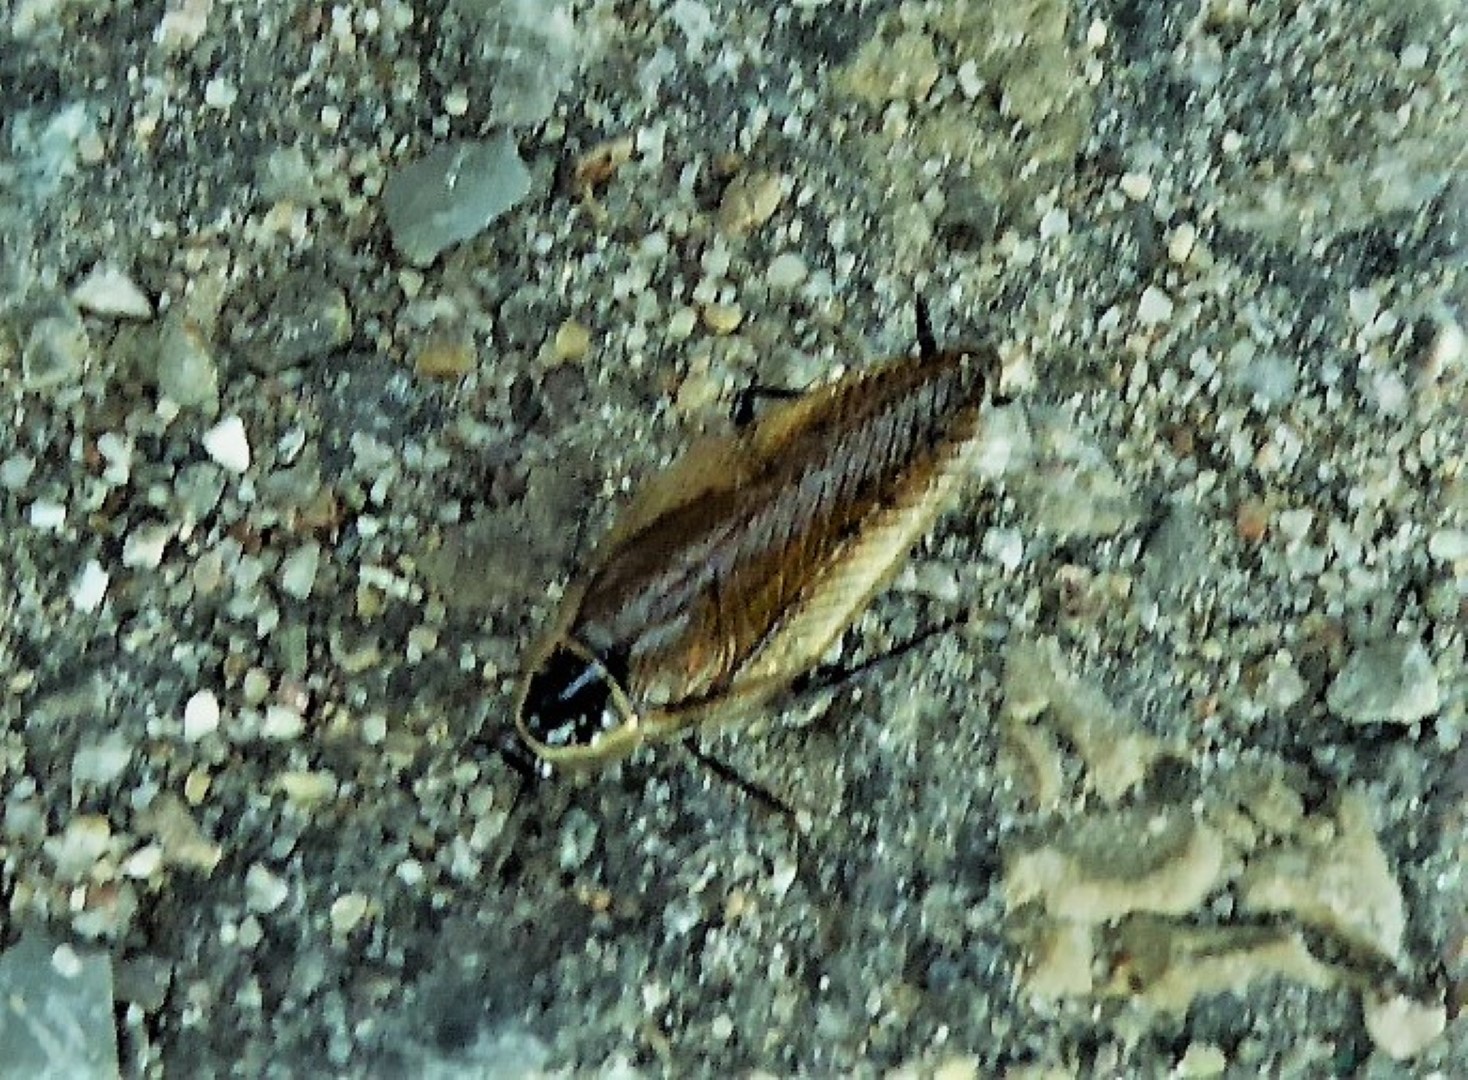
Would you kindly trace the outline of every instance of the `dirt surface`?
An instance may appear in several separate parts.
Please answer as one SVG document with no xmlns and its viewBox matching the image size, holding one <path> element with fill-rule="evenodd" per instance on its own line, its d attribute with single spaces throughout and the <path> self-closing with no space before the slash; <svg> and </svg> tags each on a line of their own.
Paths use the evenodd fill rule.
<svg viewBox="0 0 1468 1080">
<path fill-rule="evenodd" d="M 111 993 L 115 1025 L 77 1020 L 70 1052 L 7 1013 L 0 1034 L 130 1075 L 613 1075 L 1400 1076 L 1460 1073 L 1468 1056 L 1468 745 L 1468 114 L 1468 29 L 1455 2 L 798 2 L 446 0 L 354 4 L 4 0 L 0 10 L 0 525 L 0 793 L 1 985 L 80 1017 Z M 503 755 L 520 661 L 622 500 L 700 433 L 725 431 L 745 387 L 800 388 L 914 347 L 914 298 L 930 304 L 939 339 L 997 349 L 1014 402 L 994 411 L 985 469 L 832 657 L 852 668 L 946 621 L 957 627 L 821 693 L 699 739 L 742 786 L 673 744 L 588 776 L 528 779 Z"/>
</svg>

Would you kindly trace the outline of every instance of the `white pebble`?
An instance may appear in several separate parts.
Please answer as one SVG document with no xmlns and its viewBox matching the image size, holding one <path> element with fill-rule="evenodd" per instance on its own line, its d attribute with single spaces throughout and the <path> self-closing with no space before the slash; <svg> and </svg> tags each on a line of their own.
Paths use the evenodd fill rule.
<svg viewBox="0 0 1468 1080">
<path fill-rule="evenodd" d="M 236 415 L 231 415 L 204 433 L 202 441 L 206 452 L 212 460 L 225 469 L 236 474 L 242 474 L 249 468 L 251 460 L 249 443 L 242 420 Z"/>
<path fill-rule="evenodd" d="M 29 520 L 32 527 L 43 530 L 52 531 L 61 529 L 65 522 L 66 514 L 66 507 L 62 504 L 47 500 L 37 500 L 31 504 L 28 512 Z"/>
<path fill-rule="evenodd" d="M 1119 187 L 1128 198 L 1134 201 L 1143 201 L 1152 193 L 1152 182 L 1149 175 L 1138 173 L 1126 173 L 1120 178 Z"/>
<path fill-rule="evenodd" d="M 280 573 L 281 590 L 300 601 L 309 598 L 315 583 L 320 557 L 320 545 L 314 542 L 309 542 L 291 553 L 283 560 Z"/>
<path fill-rule="evenodd" d="M 268 913 L 277 910 L 285 901 L 289 894 L 289 884 L 262 864 L 254 863 L 247 869 L 245 877 L 245 903 L 250 910 L 260 913 Z"/>
<path fill-rule="evenodd" d="M 99 262 L 89 272 L 86 277 L 73 288 L 70 299 L 81 309 L 102 316 L 148 319 L 153 315 L 152 302 L 127 275 L 115 267 Z"/>
<path fill-rule="evenodd" d="M 304 728 L 304 719 L 298 711 L 282 705 L 272 705 L 267 707 L 261 731 L 263 738 L 275 740 L 285 740 L 292 739 L 300 735 Z"/>
<path fill-rule="evenodd" d="M 129 533 L 124 542 L 122 557 L 122 564 L 129 569 L 155 569 L 160 565 L 167 544 L 171 536 L 171 531 L 168 527 L 160 525 L 143 525 Z"/>
<path fill-rule="evenodd" d="M 104 598 L 109 581 L 109 575 L 95 559 L 89 560 L 74 582 L 71 592 L 71 599 L 74 607 L 81 612 L 93 612 L 100 606 Z"/>
<path fill-rule="evenodd" d="M 331 905 L 329 915 L 333 931 L 338 934 L 348 934 L 359 925 L 368 912 L 368 901 L 365 895 L 358 893 L 349 893 L 337 898 Z"/>
<path fill-rule="evenodd" d="M 185 705 L 183 717 L 183 738 L 189 742 L 195 742 L 217 731 L 221 716 L 220 706 L 215 695 L 206 689 L 193 694 Z"/>
<path fill-rule="evenodd" d="M 163 861 L 163 850 L 158 844 L 149 844 L 126 856 L 120 867 L 121 873 L 126 877 L 141 880 L 151 878 L 161 869 Z"/>
<path fill-rule="evenodd" d="M 1435 532 L 1428 538 L 1428 551 L 1433 558 L 1446 562 L 1456 562 L 1460 560 L 1468 559 L 1468 531 L 1456 529 L 1443 529 Z"/>
<path fill-rule="evenodd" d="M 766 270 L 766 281 L 770 288 L 778 290 L 788 290 L 798 287 L 808 277 L 808 269 L 801 255 L 791 252 L 786 252 L 776 257 Z"/>
<path fill-rule="evenodd" d="M 1144 325 L 1155 325 L 1170 320 L 1173 313 L 1173 302 L 1166 292 L 1153 286 L 1148 286 L 1142 293 L 1138 303 L 1137 320 Z"/>
</svg>

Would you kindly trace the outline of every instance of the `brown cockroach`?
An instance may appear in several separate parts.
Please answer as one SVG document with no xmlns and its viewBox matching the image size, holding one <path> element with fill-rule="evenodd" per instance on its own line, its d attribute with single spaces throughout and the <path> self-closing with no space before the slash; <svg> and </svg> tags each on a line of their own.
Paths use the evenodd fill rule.
<svg viewBox="0 0 1468 1080">
<path fill-rule="evenodd" d="M 559 614 L 527 665 L 515 704 L 516 724 L 525 743 L 548 765 L 586 765 L 621 757 L 646 740 L 662 739 L 700 723 L 751 711 L 809 671 L 899 568 L 907 552 L 946 506 L 960 481 L 973 471 L 987 404 L 995 392 L 1000 364 L 991 350 L 937 350 L 919 309 L 920 353 L 854 373 L 775 407 L 738 435 L 706 438 L 646 486 L 620 517 L 562 603 Z"/>
</svg>

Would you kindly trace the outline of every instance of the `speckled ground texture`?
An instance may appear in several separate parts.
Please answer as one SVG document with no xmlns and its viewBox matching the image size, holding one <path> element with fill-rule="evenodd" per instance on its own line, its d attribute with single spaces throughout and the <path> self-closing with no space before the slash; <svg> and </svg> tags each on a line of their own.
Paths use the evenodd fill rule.
<svg viewBox="0 0 1468 1080">
<path fill-rule="evenodd" d="M 3 946 L 45 940 L 63 979 L 110 980 L 122 1074 L 179 1076 L 616 1074 L 1378 1076 L 1460 1075 L 1468 1058 L 1468 745 L 1468 345 L 1468 27 L 1455 0 L 1117 2 L 492 0 L 360 3 L 0 1 L 0 524 L 0 760 Z M 842 641 L 847 666 L 948 620 L 955 628 L 832 689 L 702 738 L 704 750 L 793 809 L 785 815 L 671 744 L 594 775 L 528 782 L 499 754 L 521 658 L 621 499 L 702 432 L 724 431 L 744 386 L 804 386 L 911 348 L 915 296 L 930 304 L 939 338 L 997 349 L 1014 403 L 994 411 L 985 471 Z M 435 195 L 433 172 L 462 141 L 473 177 Z"/>
</svg>

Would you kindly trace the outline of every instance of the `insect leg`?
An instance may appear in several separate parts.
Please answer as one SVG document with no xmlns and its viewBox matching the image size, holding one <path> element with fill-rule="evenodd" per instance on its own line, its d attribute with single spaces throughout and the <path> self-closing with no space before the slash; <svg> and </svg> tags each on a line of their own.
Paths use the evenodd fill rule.
<svg viewBox="0 0 1468 1080">
<path fill-rule="evenodd" d="M 959 617 L 950 617 L 934 625 L 918 632 L 911 638 L 873 656 L 867 657 L 853 665 L 838 663 L 821 665 L 800 676 L 792 683 L 789 693 L 793 696 L 801 696 L 839 687 L 870 672 L 878 667 L 899 659 L 931 639 L 961 626 L 967 619 Z"/>
<path fill-rule="evenodd" d="M 917 295 L 914 302 L 915 308 L 916 332 L 920 358 L 925 360 L 934 357 L 937 353 L 937 346 L 932 327 L 929 309 L 926 301 L 921 295 Z"/>
<path fill-rule="evenodd" d="M 704 751 L 691 738 L 683 741 L 691 755 L 713 775 L 741 792 L 767 810 L 777 813 L 798 828 L 796 811 L 766 788 L 746 778 L 728 765 Z"/>
<path fill-rule="evenodd" d="M 745 428 L 756 419 L 756 402 L 760 399 L 783 401 L 796 399 L 804 396 L 806 390 L 751 384 L 737 392 L 731 412 L 731 418 L 736 428 Z"/>
</svg>

